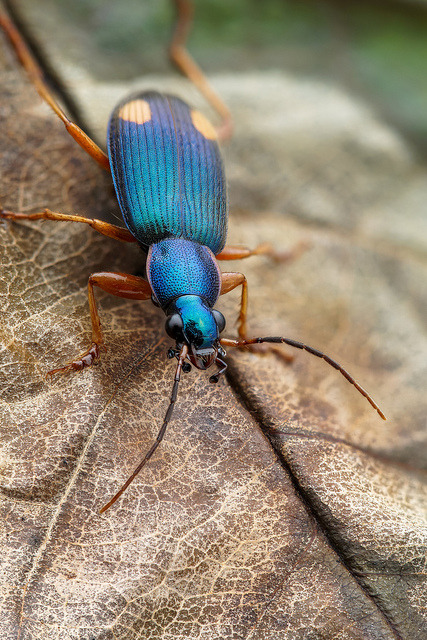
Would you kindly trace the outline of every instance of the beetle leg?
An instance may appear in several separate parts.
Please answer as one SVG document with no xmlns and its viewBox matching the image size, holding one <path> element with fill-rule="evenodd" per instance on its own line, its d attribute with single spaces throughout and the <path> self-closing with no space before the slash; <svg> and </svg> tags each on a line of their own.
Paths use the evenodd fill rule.
<svg viewBox="0 0 427 640">
<path fill-rule="evenodd" d="M 247 335 L 247 324 L 246 326 L 247 318 L 248 294 L 248 286 L 246 277 L 241 273 L 233 273 L 235 272 L 227 273 L 223 272 L 221 275 L 221 285 L 220 296 L 227 293 L 239 286 L 243 287 L 242 288 L 239 317 L 238 318 L 238 334 L 241 339 L 245 339 Z"/>
<path fill-rule="evenodd" d="M 4 209 L 0 209 L 0 218 L 15 220 L 37 220 L 42 219 L 56 221 L 62 221 L 79 222 L 87 224 L 103 235 L 111 238 L 125 242 L 136 242 L 135 237 L 127 229 L 96 219 L 92 219 L 81 216 L 64 214 L 52 211 L 48 209 L 38 212 L 26 214 L 22 213 L 17 213 Z"/>
<path fill-rule="evenodd" d="M 106 170 L 110 170 L 109 158 L 94 141 L 75 123 L 70 121 L 56 100 L 45 81 L 43 71 L 33 56 L 23 39 L 17 28 L 5 13 L 0 12 L 0 26 L 4 31 L 9 39 L 16 53 L 18 58 L 36 89 L 41 97 L 52 109 L 64 124 L 68 132 L 84 150 Z"/>
<path fill-rule="evenodd" d="M 217 260 L 230 260 L 243 259 L 255 255 L 266 255 L 279 262 L 292 261 L 301 255 L 308 247 L 308 243 L 303 241 L 287 252 L 277 252 L 272 245 L 268 243 L 263 243 L 252 249 L 246 247 L 232 246 L 226 246 L 220 253 L 215 256 Z M 242 294 L 238 328 L 239 336 L 241 340 L 246 338 L 247 325 L 246 321 L 247 313 L 247 282 L 245 276 L 239 273 L 222 273 L 222 285 L 220 295 L 229 291 L 242 284 Z M 272 352 L 283 361 L 289 363 L 294 360 L 294 356 L 288 353 L 276 345 L 264 343 L 258 343 L 244 346 L 251 350 L 259 353 Z"/>
<path fill-rule="evenodd" d="M 175 28 L 169 48 L 169 54 L 172 62 L 196 87 L 218 114 L 221 118 L 221 124 L 216 128 L 217 134 L 219 140 L 225 140 L 230 138 L 232 133 L 232 120 L 230 111 L 209 83 L 205 75 L 186 49 L 186 43 L 191 27 L 194 10 L 193 3 L 188 0 L 174 0 L 177 14 Z"/>
<path fill-rule="evenodd" d="M 99 358 L 99 352 L 101 347 L 105 349 L 100 320 L 95 298 L 94 293 L 94 285 L 105 291 L 118 297 L 136 300 L 145 300 L 150 298 L 152 292 L 149 283 L 141 277 L 123 273 L 107 272 L 100 272 L 90 275 L 88 283 L 88 296 L 92 326 L 92 344 L 90 348 L 78 358 L 62 367 L 49 371 L 49 375 L 59 372 L 65 372 L 73 370 L 79 371 L 93 364 L 93 362 Z"/>
<path fill-rule="evenodd" d="M 299 257 L 309 246 L 307 242 L 302 241 L 298 243 L 291 249 L 287 251 L 278 251 L 269 243 L 263 243 L 252 249 L 242 246 L 225 246 L 221 252 L 215 256 L 217 260 L 234 260 L 247 258 L 254 255 L 265 255 L 278 262 L 286 262 L 291 261 Z"/>
<path fill-rule="evenodd" d="M 247 343 L 247 318 L 248 296 L 248 287 L 246 277 L 240 273 L 221 273 L 222 278 L 220 295 L 227 293 L 238 286 L 242 285 L 242 292 L 239 317 L 238 320 L 238 334 L 243 347 L 255 352 L 260 353 L 272 352 L 287 363 L 294 361 L 293 354 L 289 354 L 273 344 Z"/>
</svg>

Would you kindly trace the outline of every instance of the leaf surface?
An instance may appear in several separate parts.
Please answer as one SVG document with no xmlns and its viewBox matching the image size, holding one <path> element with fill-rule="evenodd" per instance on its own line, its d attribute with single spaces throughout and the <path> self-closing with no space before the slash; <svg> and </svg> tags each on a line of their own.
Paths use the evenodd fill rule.
<svg viewBox="0 0 427 640">
<path fill-rule="evenodd" d="M 162 313 L 152 305 L 98 295 L 108 351 L 91 371 L 47 380 L 45 373 L 85 350 L 91 335 L 85 287 L 89 273 L 102 270 L 138 272 L 142 259 L 135 248 L 110 241 L 77 224 L 1 222 L 1 408 L 2 636 L 5 640 L 176 639 L 423 639 L 426 634 L 426 442 L 426 235 L 422 233 L 426 176 L 405 142 L 366 107 L 339 90 L 277 74 L 217 80 L 237 119 L 236 139 L 225 152 L 233 207 L 229 242 L 252 245 L 264 240 L 286 249 L 302 239 L 311 242 L 305 254 L 289 265 L 275 265 L 262 258 L 222 265 L 224 270 L 242 269 L 249 279 L 251 335 L 284 335 L 305 341 L 339 359 L 378 400 L 389 419 L 384 424 L 350 385 L 323 362 L 299 352 L 290 366 L 270 354 L 229 353 L 229 376 L 217 386 L 209 385 L 208 375 L 194 371 L 183 378 L 174 417 L 161 448 L 118 503 L 101 517 L 97 512 L 132 471 L 154 439 L 166 410 L 175 368 L 164 356 L 169 345 Z M 7 208 L 25 210 L 45 207 L 95 217 L 119 215 L 108 178 L 84 155 L 40 101 L 10 57 L 4 57 L 1 139 L 2 201 Z M 234 335 L 239 295 L 229 294 L 219 305 L 228 319 L 227 335 Z M 290 123 L 295 112 L 307 117 Z"/>
</svg>

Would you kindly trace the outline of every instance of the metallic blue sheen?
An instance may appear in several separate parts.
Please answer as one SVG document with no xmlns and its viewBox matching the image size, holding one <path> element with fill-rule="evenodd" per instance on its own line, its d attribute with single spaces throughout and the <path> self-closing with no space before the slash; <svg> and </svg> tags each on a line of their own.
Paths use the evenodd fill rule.
<svg viewBox="0 0 427 640">
<path fill-rule="evenodd" d="M 190 106 L 178 98 L 153 92 L 144 92 L 129 97 L 115 108 L 110 119 L 108 135 L 108 150 L 113 180 L 122 214 L 127 227 L 146 251 L 151 244 L 168 237 L 179 237 L 195 241 L 210 248 L 214 254 L 220 253 L 225 243 L 227 228 L 227 209 L 226 186 L 222 161 L 216 141 L 207 138 L 193 125 Z M 119 114 L 124 105 L 135 100 L 143 100 L 149 104 L 152 118 L 142 124 L 124 119 Z"/>
<path fill-rule="evenodd" d="M 183 322 L 183 333 L 186 340 L 189 344 L 194 346 L 197 350 L 210 349 L 214 343 L 219 337 L 217 325 L 213 316 L 212 311 L 198 296 L 190 295 L 183 295 L 175 301 L 174 307 L 181 317 Z"/>
<path fill-rule="evenodd" d="M 178 297 L 187 295 L 201 297 L 209 307 L 213 307 L 220 293 L 221 281 L 220 271 L 213 255 L 209 249 L 195 242 L 178 238 L 168 238 L 152 245 L 148 254 L 146 266 L 148 279 L 154 294 L 163 310 L 167 312 L 168 308 Z"/>
</svg>

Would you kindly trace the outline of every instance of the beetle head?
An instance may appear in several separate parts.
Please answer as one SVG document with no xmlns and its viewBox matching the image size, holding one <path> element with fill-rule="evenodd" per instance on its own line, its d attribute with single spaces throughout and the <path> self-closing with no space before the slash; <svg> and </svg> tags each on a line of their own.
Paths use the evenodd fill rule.
<svg viewBox="0 0 427 640">
<path fill-rule="evenodd" d="M 223 315 L 218 311 L 210 308 L 199 296 L 191 295 L 185 295 L 176 299 L 169 309 L 165 327 L 169 336 L 175 340 L 177 350 L 185 343 L 188 347 L 188 358 L 195 367 L 202 370 L 209 368 L 217 359 L 219 344 L 219 335 L 225 327 L 225 320 Z"/>
</svg>

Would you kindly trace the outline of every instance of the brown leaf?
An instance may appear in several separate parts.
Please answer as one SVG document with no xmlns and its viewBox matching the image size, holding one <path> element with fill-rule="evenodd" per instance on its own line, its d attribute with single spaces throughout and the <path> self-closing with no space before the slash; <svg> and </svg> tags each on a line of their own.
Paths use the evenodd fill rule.
<svg viewBox="0 0 427 640">
<path fill-rule="evenodd" d="M 263 239 L 284 248 L 308 238 L 312 247 L 292 265 L 273 265 L 260 257 L 238 264 L 249 278 L 251 334 L 284 335 L 304 340 L 340 359 L 378 400 L 390 420 L 384 424 L 352 387 L 324 363 L 300 352 L 289 367 L 273 356 L 231 353 L 229 379 L 213 387 L 205 374 L 194 371 L 183 379 L 174 418 L 161 448 L 121 500 L 102 517 L 97 511 L 128 476 L 152 442 L 167 408 L 175 366 L 165 359 L 164 315 L 150 305 L 98 295 L 108 348 L 99 365 L 83 373 L 46 380 L 45 372 L 83 352 L 91 338 L 85 286 L 90 272 L 102 269 L 136 272 L 141 267 L 138 252 L 99 236 L 78 224 L 1 222 L 2 297 L 1 436 L 2 448 L 2 638 L 32 639 L 240 638 L 251 639 L 423 639 L 426 633 L 425 368 L 425 242 L 411 226 L 419 219 L 416 204 L 405 209 L 408 232 L 403 239 L 388 228 L 395 205 L 379 174 L 405 177 L 398 193 L 414 203 L 422 190 L 420 171 L 403 142 L 355 104 L 354 113 L 373 135 L 360 142 L 359 130 L 312 126 L 322 133 L 311 148 L 296 134 L 253 117 L 270 106 L 268 79 L 252 77 L 227 93 L 239 124 L 235 143 L 227 152 L 232 202 L 252 191 L 260 208 L 233 214 L 229 241 L 253 245 Z M 9 60 L 2 91 L 2 201 L 8 208 L 26 210 L 44 207 L 98 217 L 105 211 L 117 214 L 109 179 L 79 150 Z M 370 198 L 354 207 L 341 180 L 350 167 Z M 276 78 L 270 87 L 304 104 L 299 83 Z M 227 335 L 233 335 L 238 295 L 230 294 L 220 304 L 228 319 Z M 318 113 L 322 114 L 322 87 L 313 87 Z M 329 170 L 337 190 L 329 192 L 324 179 Z M 285 201 L 293 217 L 268 212 L 281 209 Z M 333 107 L 339 109 L 343 97 L 337 95 Z M 263 177 L 263 194 L 254 187 Z M 279 177 L 293 175 L 291 186 Z M 259 157 L 267 149 L 267 165 Z M 359 141 L 357 151 L 347 141 Z"/>
</svg>

